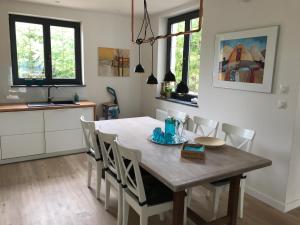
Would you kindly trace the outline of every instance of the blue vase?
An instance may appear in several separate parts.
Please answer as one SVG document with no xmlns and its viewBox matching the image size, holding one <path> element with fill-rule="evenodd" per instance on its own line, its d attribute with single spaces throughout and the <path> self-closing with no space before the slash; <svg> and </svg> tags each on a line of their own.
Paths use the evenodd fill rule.
<svg viewBox="0 0 300 225">
<path fill-rule="evenodd" d="M 169 134 L 173 136 L 176 134 L 176 120 L 172 118 L 167 118 L 165 121 L 165 134 Z"/>
</svg>

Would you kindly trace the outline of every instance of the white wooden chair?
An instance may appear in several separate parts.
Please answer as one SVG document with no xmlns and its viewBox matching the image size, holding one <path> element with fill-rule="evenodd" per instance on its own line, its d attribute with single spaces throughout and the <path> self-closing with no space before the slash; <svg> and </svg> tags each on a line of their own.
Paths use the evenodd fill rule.
<svg viewBox="0 0 300 225">
<path fill-rule="evenodd" d="M 161 215 L 165 212 L 173 208 L 173 192 L 159 181 L 152 176 L 142 176 L 139 164 L 141 160 L 141 152 L 137 150 L 127 148 L 122 146 L 116 141 L 117 145 L 117 149 L 119 154 L 119 160 L 120 164 L 121 172 L 122 183 L 126 185 L 127 188 L 123 189 L 123 225 L 127 225 L 128 221 L 129 205 L 139 214 L 140 218 L 140 225 L 148 225 L 148 217 L 155 215 Z M 184 222 L 186 225 L 186 204 L 185 206 L 184 214 L 185 216 Z"/>
<path fill-rule="evenodd" d="M 202 117 L 194 116 L 193 119 L 194 126 L 193 128 L 193 132 L 200 135 L 204 137 L 216 137 L 219 124 L 219 122 L 217 121 L 212 120 L 203 118 Z M 191 188 L 187 190 L 188 204 L 188 206 L 190 206 L 192 195 L 192 188 Z"/>
<path fill-rule="evenodd" d="M 194 116 L 193 119 L 194 127 L 193 132 L 197 134 L 199 133 L 201 136 L 208 137 L 216 137 L 219 124 L 219 122 L 218 121 L 202 118 L 203 117 Z"/>
<path fill-rule="evenodd" d="M 117 139 L 117 135 L 113 134 L 108 134 L 100 132 L 102 131 L 97 131 L 100 143 L 103 159 L 105 171 L 105 184 L 106 188 L 105 199 L 105 209 L 107 210 L 109 206 L 110 191 L 110 187 L 112 186 L 117 190 L 118 196 L 118 208 L 117 225 L 121 225 L 122 221 L 122 210 L 123 198 L 123 194 L 119 164 L 116 147 L 116 143 L 113 141 Z"/>
<path fill-rule="evenodd" d="M 87 147 L 88 171 L 88 179 L 87 183 L 89 188 L 90 188 L 91 182 L 92 168 L 93 164 L 96 165 L 96 174 L 97 178 L 96 183 L 96 195 L 97 199 L 100 199 L 100 192 L 101 186 L 102 172 L 104 168 L 102 156 L 98 143 L 97 138 L 94 121 L 85 121 L 84 117 L 82 115 L 81 118 L 80 118 L 84 136 Z"/>
<path fill-rule="evenodd" d="M 224 123 L 222 126 L 222 130 L 225 134 L 224 141 L 225 139 L 226 143 L 239 149 L 247 152 L 251 152 L 252 145 L 255 135 L 255 131 L 247 129 L 240 128 L 229 124 Z M 222 192 L 228 190 L 230 181 L 227 179 L 222 180 L 208 184 L 202 185 L 212 193 L 213 200 L 212 219 L 216 219 L 219 206 L 219 203 Z M 239 217 L 243 219 L 244 199 L 246 180 L 246 173 L 242 177 L 240 186 L 239 209 Z"/>
</svg>

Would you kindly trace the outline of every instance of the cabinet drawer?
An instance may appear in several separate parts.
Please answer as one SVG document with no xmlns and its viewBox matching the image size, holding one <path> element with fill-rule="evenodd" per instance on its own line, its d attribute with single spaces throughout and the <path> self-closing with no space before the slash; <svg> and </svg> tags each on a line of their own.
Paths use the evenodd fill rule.
<svg viewBox="0 0 300 225">
<path fill-rule="evenodd" d="M 62 151 L 75 150 L 82 149 L 84 148 L 83 141 L 83 134 L 81 129 L 77 129 L 75 130 L 54 131 L 53 131 L 45 133 L 46 145 L 46 153 L 60 152 Z"/>
<path fill-rule="evenodd" d="M 0 136 L 10 135 L 32 133 L 40 133 L 44 131 L 44 126 L 43 111 L 24 111 L 20 112 L 12 112 L 0 113 Z"/>
<path fill-rule="evenodd" d="M 45 148 L 44 133 L 36 133 L 34 134 L 13 135 L 11 136 L 2 136 L 1 139 L 2 159 L 6 159 L 19 157 L 26 156 L 41 154 L 45 153 Z"/>
<path fill-rule="evenodd" d="M 44 115 L 45 121 L 45 131 L 49 131 L 72 130 L 81 128 L 80 119 L 81 115 L 83 115 L 86 119 L 87 120 L 93 120 L 93 108 L 77 108 L 75 109 L 71 109 L 51 110 L 45 111 Z"/>
</svg>

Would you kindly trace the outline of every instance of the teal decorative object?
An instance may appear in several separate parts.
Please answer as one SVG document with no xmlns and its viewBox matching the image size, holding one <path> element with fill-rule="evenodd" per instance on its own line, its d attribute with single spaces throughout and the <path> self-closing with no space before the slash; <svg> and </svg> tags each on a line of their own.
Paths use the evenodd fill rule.
<svg viewBox="0 0 300 225">
<path fill-rule="evenodd" d="M 160 127 L 155 128 L 149 140 L 157 144 L 168 145 L 177 145 L 185 143 L 188 141 L 187 138 L 183 137 L 179 131 L 180 125 L 183 124 L 179 121 L 173 118 L 170 118 L 170 117 L 165 120 L 165 131 L 164 133 Z"/>
</svg>

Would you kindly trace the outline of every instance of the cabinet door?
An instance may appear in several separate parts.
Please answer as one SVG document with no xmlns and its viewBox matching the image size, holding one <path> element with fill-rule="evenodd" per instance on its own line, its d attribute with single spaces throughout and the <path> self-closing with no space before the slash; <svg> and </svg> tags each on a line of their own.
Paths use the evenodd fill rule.
<svg viewBox="0 0 300 225">
<path fill-rule="evenodd" d="M 83 143 L 83 136 L 82 131 L 81 129 L 78 129 L 74 130 L 54 131 L 47 132 L 45 133 L 46 145 L 46 153 L 60 152 L 65 151 L 82 149 L 84 148 Z"/>
<path fill-rule="evenodd" d="M 88 120 L 93 120 L 93 108 L 77 108 L 75 109 L 69 109 L 53 110 L 49 110 L 45 111 L 44 115 L 45 121 L 45 130 L 48 131 L 53 131 L 70 130 L 81 129 L 80 118 L 82 114 Z"/>
<path fill-rule="evenodd" d="M 20 112 L 10 112 L 0 113 L 0 136 L 13 135 L 19 134 L 40 133 L 44 132 L 44 126 L 43 111 L 24 111 Z"/>
<path fill-rule="evenodd" d="M 20 157 L 34 155 L 42 154 L 45 153 L 45 146 L 44 133 L 35 133 L 33 134 L 24 134 L 20 135 L 4 136 L 1 137 L 1 139 L 2 159 L 6 159 Z"/>
</svg>

